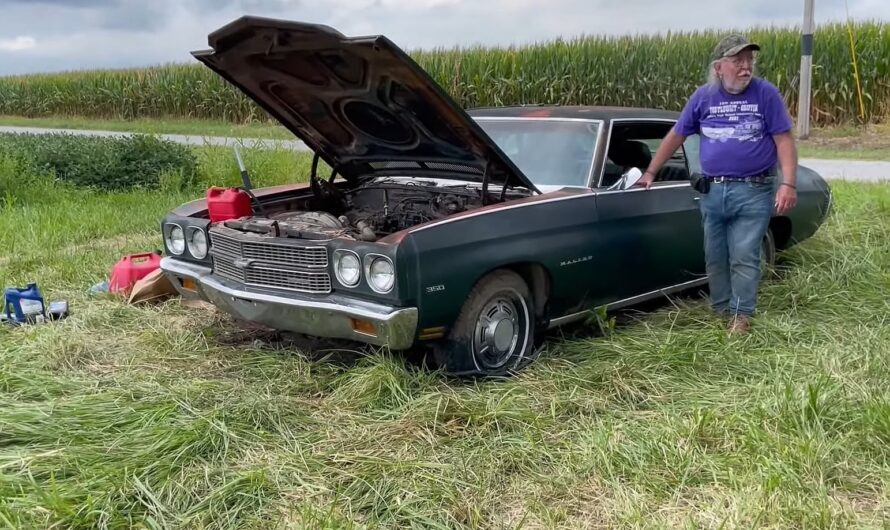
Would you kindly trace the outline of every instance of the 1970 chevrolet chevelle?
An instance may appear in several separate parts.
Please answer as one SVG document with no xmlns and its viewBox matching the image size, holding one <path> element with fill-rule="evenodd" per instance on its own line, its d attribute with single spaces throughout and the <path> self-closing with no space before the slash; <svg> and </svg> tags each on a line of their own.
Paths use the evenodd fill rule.
<svg viewBox="0 0 890 530">
<path fill-rule="evenodd" d="M 698 136 L 689 137 L 648 190 L 632 186 L 632 176 L 642 170 L 678 116 L 674 112 L 628 108 L 529 106 L 463 110 L 416 63 L 384 36 L 349 38 L 325 26 L 245 16 L 209 34 L 210 50 L 195 52 L 195 57 L 259 104 L 315 152 L 311 174 L 300 179 L 303 183 L 254 190 L 254 215 L 211 223 L 204 199 L 188 203 L 170 212 L 161 223 L 166 252 L 161 267 L 184 297 L 203 299 L 238 318 L 313 336 L 350 339 L 401 350 L 426 343 L 448 373 L 498 375 L 516 372 L 534 358 L 546 329 L 584 318 L 592 308 L 623 306 L 706 283 L 698 192 L 690 185 L 690 175 L 698 171 Z M 826 182 L 810 169 L 799 168 L 798 206 L 787 215 L 774 217 L 763 243 L 764 262 L 773 262 L 776 252 L 812 236 L 829 213 L 832 196 Z M 332 170 L 320 175 L 319 161 Z"/>
</svg>

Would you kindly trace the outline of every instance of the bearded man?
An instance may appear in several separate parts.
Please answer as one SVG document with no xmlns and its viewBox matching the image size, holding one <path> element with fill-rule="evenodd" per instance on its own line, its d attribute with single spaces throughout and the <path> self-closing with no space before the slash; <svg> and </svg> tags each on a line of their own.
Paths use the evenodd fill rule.
<svg viewBox="0 0 890 530">
<path fill-rule="evenodd" d="M 728 316 L 730 333 L 744 333 L 749 330 L 756 306 L 757 293 L 761 276 L 761 243 L 774 211 L 782 216 L 796 205 L 797 150 L 791 131 L 793 124 L 781 94 L 773 84 L 754 75 L 755 58 L 760 46 L 739 35 L 731 35 L 720 41 L 713 50 L 707 83 L 696 90 L 684 107 L 677 123 L 664 139 L 638 184 L 648 188 L 659 170 L 689 135 L 699 134 L 703 186 L 695 186 L 704 193 L 700 205 L 704 234 L 704 246 L 712 309 L 716 312 Z M 776 189 L 777 165 L 781 166 L 782 180 Z"/>
</svg>

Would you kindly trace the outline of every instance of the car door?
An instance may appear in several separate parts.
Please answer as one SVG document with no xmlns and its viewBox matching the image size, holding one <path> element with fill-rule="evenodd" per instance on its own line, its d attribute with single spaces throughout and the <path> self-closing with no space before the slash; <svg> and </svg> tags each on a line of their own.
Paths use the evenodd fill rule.
<svg viewBox="0 0 890 530">
<path fill-rule="evenodd" d="M 597 189 L 596 198 L 598 233 L 602 251 L 597 273 L 607 280 L 600 283 L 605 296 L 612 302 L 691 282 L 704 277 L 703 233 L 699 210 L 700 194 L 692 188 L 689 179 L 690 169 L 683 145 L 658 175 L 651 189 L 635 188 L 623 190 Z M 646 143 L 653 154 L 672 123 L 665 120 L 662 128 L 652 127 L 650 122 L 641 123 L 638 130 L 633 127 L 634 123 L 622 123 L 621 134 L 635 135 L 634 141 Z"/>
<path fill-rule="evenodd" d="M 598 192 L 596 199 L 598 216 L 599 242 L 606 255 L 601 265 L 612 281 L 610 290 L 614 299 L 621 299 L 688 282 L 701 277 L 704 267 L 701 224 L 697 205 L 698 195 L 688 183 L 655 184 L 650 190 L 640 189 Z"/>
</svg>

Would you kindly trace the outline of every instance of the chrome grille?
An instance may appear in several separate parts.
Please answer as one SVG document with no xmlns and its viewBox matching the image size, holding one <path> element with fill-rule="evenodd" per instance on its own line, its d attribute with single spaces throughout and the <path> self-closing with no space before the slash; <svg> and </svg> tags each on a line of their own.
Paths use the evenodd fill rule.
<svg viewBox="0 0 890 530">
<path fill-rule="evenodd" d="M 214 258 L 213 262 L 214 266 L 214 273 L 229 279 L 242 282 L 245 281 L 244 271 L 236 267 L 231 263 L 223 259 Z"/>
<path fill-rule="evenodd" d="M 277 269 L 254 265 L 241 269 L 223 260 L 214 259 L 214 272 L 222 277 L 254 286 L 286 289 L 309 293 L 327 293 L 331 291 L 331 282 L 329 274 L 322 272 L 312 272 Z"/>
<path fill-rule="evenodd" d="M 305 293 L 322 294 L 331 292 L 331 280 L 326 268 L 328 264 L 328 252 L 325 246 L 303 246 L 269 242 L 247 241 L 240 239 L 234 230 L 231 235 L 224 232 L 230 230 L 217 227 L 210 230 L 211 253 L 213 261 L 213 272 L 222 277 L 252 286 L 291 290 Z"/>
<path fill-rule="evenodd" d="M 246 268 L 245 275 L 245 283 L 256 285 L 272 285 L 312 293 L 328 293 L 331 289 L 331 283 L 330 276 L 326 273 L 300 272 L 260 267 Z"/>
<path fill-rule="evenodd" d="M 268 263 L 292 265 L 296 267 L 316 268 L 321 269 L 328 266 L 328 255 L 326 247 L 320 246 L 299 246 L 268 242 L 241 241 L 212 229 L 211 234 L 211 244 L 217 253 L 229 256 L 233 259 L 241 258 L 251 259 Z"/>
</svg>

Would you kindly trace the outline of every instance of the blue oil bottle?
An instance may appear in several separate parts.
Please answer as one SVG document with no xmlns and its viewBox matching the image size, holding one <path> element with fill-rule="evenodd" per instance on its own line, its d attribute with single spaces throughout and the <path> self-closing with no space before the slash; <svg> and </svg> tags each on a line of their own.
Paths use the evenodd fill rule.
<svg viewBox="0 0 890 530">
<path fill-rule="evenodd" d="M 36 283 L 29 283 L 24 289 L 12 287 L 6 288 L 4 292 L 4 311 L 6 319 L 12 323 L 23 324 L 44 323 L 47 319 L 45 303 Z"/>
</svg>

